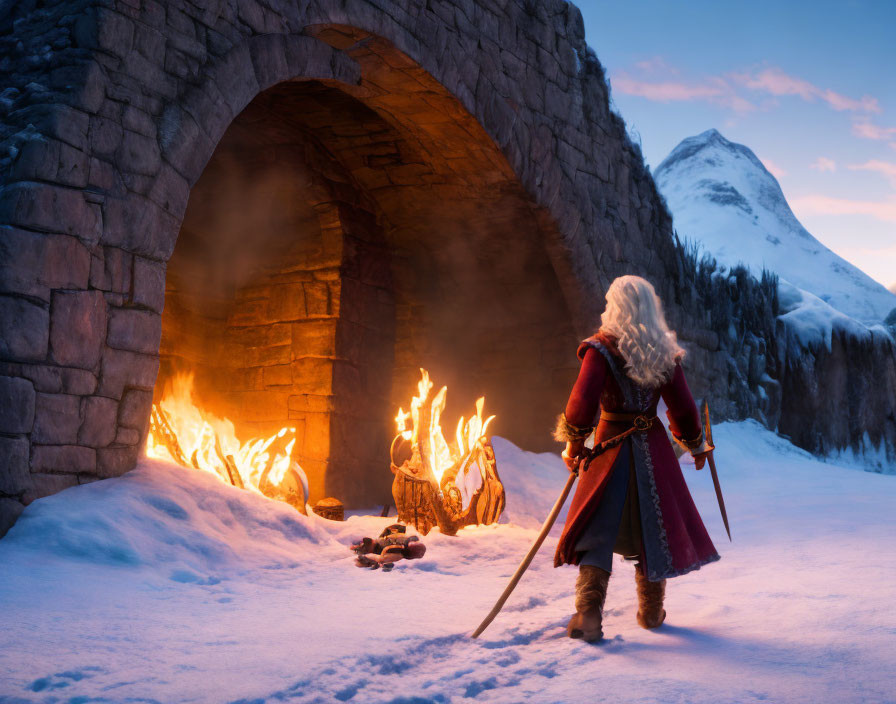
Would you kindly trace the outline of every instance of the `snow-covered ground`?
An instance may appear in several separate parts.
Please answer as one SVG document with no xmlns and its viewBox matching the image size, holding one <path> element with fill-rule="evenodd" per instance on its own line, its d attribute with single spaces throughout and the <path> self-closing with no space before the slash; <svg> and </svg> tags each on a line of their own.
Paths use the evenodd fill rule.
<svg viewBox="0 0 896 704">
<path fill-rule="evenodd" d="M 33 503 L 0 545 L 0 702 L 390 702 L 394 703 L 478 702 L 896 702 L 896 543 L 893 539 L 896 478 L 822 463 L 751 422 L 716 427 L 717 456 L 735 543 L 725 539 L 708 472 L 684 467 L 689 486 L 724 559 L 668 584 L 667 622 L 654 633 L 637 627 L 632 567 L 617 563 L 610 585 L 603 643 L 591 645 L 565 638 L 565 624 L 571 612 L 574 568 L 551 568 L 556 529 L 499 617 L 477 642 L 467 637 L 497 598 L 567 476 L 557 456 L 528 454 L 497 438 L 498 465 L 508 489 L 508 524 L 464 530 L 455 539 L 430 533 L 424 559 L 400 563 L 392 573 L 357 569 L 346 546 L 353 538 L 377 534 L 390 520 L 357 516 L 341 524 L 298 515 L 286 506 L 225 486 L 214 477 L 158 462 L 143 462 L 125 477 L 75 488 Z"/>
</svg>

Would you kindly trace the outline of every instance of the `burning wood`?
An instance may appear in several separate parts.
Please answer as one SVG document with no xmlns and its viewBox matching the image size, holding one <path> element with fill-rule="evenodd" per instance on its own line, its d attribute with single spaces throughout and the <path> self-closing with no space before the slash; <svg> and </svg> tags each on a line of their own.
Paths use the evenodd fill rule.
<svg viewBox="0 0 896 704">
<path fill-rule="evenodd" d="M 444 387 L 429 401 L 433 385 L 426 370 L 421 369 L 421 380 L 418 384 L 418 394 L 411 400 L 410 413 L 400 408 L 396 420 L 398 431 L 391 448 L 391 468 L 395 476 L 392 489 L 400 521 L 412 524 L 425 536 L 436 524 L 444 534 L 454 535 L 462 526 L 497 522 L 505 504 L 504 489 L 499 478 L 493 449 L 485 433 L 494 416 L 483 419 L 484 398 L 477 399 L 475 415 L 468 419 L 461 417 L 457 426 L 454 445 L 450 447 L 442 432 L 440 421 L 445 406 L 448 387 Z M 398 465 L 395 454 L 403 447 L 410 450 L 410 456 Z"/>
<path fill-rule="evenodd" d="M 184 466 L 211 472 L 229 484 L 287 502 L 302 513 L 306 513 L 305 505 L 308 497 L 308 482 L 303 470 L 291 457 L 295 441 L 295 428 L 284 428 L 268 438 L 257 438 L 241 445 L 236 437 L 233 423 L 225 419 L 220 419 L 202 411 L 192 401 L 192 375 L 179 375 L 174 378 L 163 399 L 152 407 L 150 430 L 147 440 L 146 453 L 148 457 L 171 460 Z"/>
</svg>

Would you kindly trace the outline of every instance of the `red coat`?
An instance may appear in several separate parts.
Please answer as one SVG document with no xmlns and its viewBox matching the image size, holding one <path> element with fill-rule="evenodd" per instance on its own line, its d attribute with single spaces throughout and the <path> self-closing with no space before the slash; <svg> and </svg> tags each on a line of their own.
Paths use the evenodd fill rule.
<svg viewBox="0 0 896 704">
<path fill-rule="evenodd" d="M 657 419 L 648 431 L 636 433 L 624 442 L 631 443 L 640 510 L 642 542 L 641 565 L 648 578 L 653 581 L 684 574 L 719 558 L 690 495 L 677 459 L 661 423 Z M 582 343 L 577 353 L 583 363 L 566 410 L 567 422 L 579 426 L 592 426 L 599 409 L 615 413 L 642 412 L 649 416 L 654 415 L 661 396 L 669 409 L 670 430 L 680 437 L 691 439 L 701 437 L 702 431 L 699 414 L 680 365 L 676 365 L 669 381 L 657 390 L 640 387 L 624 373 L 625 362 L 616 349 L 612 338 L 598 334 Z M 611 471 L 622 446 L 618 446 L 597 457 L 581 475 L 555 555 L 555 566 L 578 563 L 581 557 L 574 549 L 598 508 Z M 596 430 L 596 441 L 601 442 L 630 428 L 631 423 L 600 420 Z"/>
</svg>

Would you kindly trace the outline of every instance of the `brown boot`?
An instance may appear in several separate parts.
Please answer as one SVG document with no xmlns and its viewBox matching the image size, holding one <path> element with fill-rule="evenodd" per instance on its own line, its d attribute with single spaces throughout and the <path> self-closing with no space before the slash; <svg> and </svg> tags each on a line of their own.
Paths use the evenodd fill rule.
<svg viewBox="0 0 896 704">
<path fill-rule="evenodd" d="M 635 571 L 637 589 L 639 604 L 639 610 L 637 616 L 638 623 L 645 629 L 651 629 L 658 628 L 664 621 L 666 614 L 663 605 L 666 581 L 665 579 L 658 582 L 649 581 L 638 566 Z"/>
<path fill-rule="evenodd" d="M 576 584 L 576 597 L 575 601 L 576 613 L 569 622 L 567 629 L 569 637 L 580 639 L 590 642 L 597 641 L 603 637 L 602 626 L 602 611 L 604 606 L 610 573 L 604 570 L 590 565 L 581 565 Z"/>
</svg>

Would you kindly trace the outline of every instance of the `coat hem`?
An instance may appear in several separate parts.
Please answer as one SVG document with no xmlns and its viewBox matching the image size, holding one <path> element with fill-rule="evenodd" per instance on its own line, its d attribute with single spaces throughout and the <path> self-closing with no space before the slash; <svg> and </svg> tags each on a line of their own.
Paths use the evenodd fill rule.
<svg viewBox="0 0 896 704">
<path fill-rule="evenodd" d="M 661 581 L 668 578 L 672 578 L 684 575 L 697 570 L 706 565 L 721 560 L 719 553 L 714 553 L 704 558 L 697 561 L 686 567 L 679 570 L 669 570 L 660 577 L 648 577 L 648 581 Z"/>
</svg>

